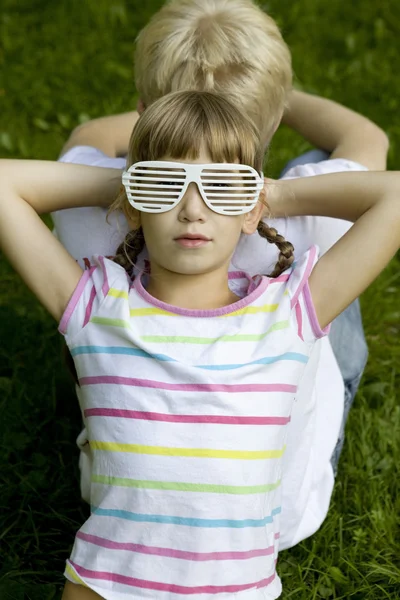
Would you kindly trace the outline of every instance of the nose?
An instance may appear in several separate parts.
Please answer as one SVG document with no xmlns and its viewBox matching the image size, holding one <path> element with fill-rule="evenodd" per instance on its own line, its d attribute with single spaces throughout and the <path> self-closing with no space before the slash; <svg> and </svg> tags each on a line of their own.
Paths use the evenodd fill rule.
<svg viewBox="0 0 400 600">
<path fill-rule="evenodd" d="M 207 207 L 203 200 L 198 187 L 196 183 L 191 182 L 188 187 L 180 203 L 180 211 L 179 216 L 180 220 L 195 221 L 199 220 L 204 221 L 206 217 Z"/>
</svg>

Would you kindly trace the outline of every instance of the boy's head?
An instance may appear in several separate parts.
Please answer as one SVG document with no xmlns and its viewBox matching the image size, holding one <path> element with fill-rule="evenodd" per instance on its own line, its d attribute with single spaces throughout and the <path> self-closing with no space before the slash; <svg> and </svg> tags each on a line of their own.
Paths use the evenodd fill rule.
<svg viewBox="0 0 400 600">
<path fill-rule="evenodd" d="M 138 36 L 135 61 L 136 86 L 144 106 L 148 106 L 161 97 L 171 92 L 187 89 L 209 91 L 225 95 L 254 121 L 265 144 L 269 142 L 280 121 L 284 108 L 287 93 L 291 87 L 292 75 L 290 53 L 275 22 L 250 0 L 170 0 L 158 11 Z"/>
</svg>

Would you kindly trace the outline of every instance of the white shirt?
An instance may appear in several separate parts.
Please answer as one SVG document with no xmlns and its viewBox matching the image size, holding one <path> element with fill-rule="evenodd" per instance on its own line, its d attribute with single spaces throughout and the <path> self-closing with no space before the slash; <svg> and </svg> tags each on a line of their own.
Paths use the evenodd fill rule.
<svg viewBox="0 0 400 600">
<path fill-rule="evenodd" d="M 285 454 L 284 477 L 282 495 L 282 525 L 280 539 L 280 550 L 291 547 L 316 532 L 326 517 L 334 484 L 334 477 L 330 460 L 337 441 L 343 416 L 344 400 L 344 387 L 343 380 L 328 338 L 326 337 L 316 342 L 298 391 L 289 428 L 287 450 Z M 69 252 L 78 260 L 97 254 L 111 257 L 129 229 L 123 218 L 110 215 L 110 225 L 105 220 L 106 210 L 101 208 L 79 208 L 52 213 L 57 236 Z M 296 257 L 302 256 L 313 243 L 320 247 L 320 255 L 324 254 L 351 226 L 349 222 L 323 217 L 292 217 L 288 218 L 269 219 L 268 223 L 294 245 Z M 275 263 L 278 253 L 276 247 L 269 244 L 256 233 L 251 236 L 243 236 L 234 254 L 230 270 L 243 270 L 251 275 L 268 272 Z M 125 167 L 125 159 L 109 157 L 93 147 L 82 146 L 72 148 L 60 160 L 65 162 L 120 169 Z M 367 170 L 363 165 L 344 159 L 335 159 L 295 167 L 288 172 L 284 179 L 337 172 Z"/>
<path fill-rule="evenodd" d="M 239 272 L 229 273 L 229 288 L 239 297 L 235 303 L 211 310 L 179 308 L 156 299 L 147 292 L 145 273 L 130 280 L 121 266 L 101 256 L 92 257 L 92 267 L 84 272 L 67 306 L 59 326 L 73 357 L 81 390 L 81 407 L 85 417 L 93 460 L 90 496 L 91 514 L 77 534 L 65 574 L 71 581 L 82 582 L 106 600 L 138 599 L 179 600 L 188 595 L 194 600 L 230 599 L 274 600 L 281 595 L 281 583 L 276 571 L 280 533 L 288 511 L 282 511 L 283 464 L 297 388 L 310 357 L 315 340 L 327 334 L 330 328 L 320 329 L 307 282 L 318 257 L 315 245 L 279 278 L 255 277 Z"/>
</svg>

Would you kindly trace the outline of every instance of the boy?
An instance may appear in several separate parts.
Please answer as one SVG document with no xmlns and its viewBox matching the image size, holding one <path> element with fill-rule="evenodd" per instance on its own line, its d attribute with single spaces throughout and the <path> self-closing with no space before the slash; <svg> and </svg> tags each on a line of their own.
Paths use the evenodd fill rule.
<svg viewBox="0 0 400 600">
<path fill-rule="evenodd" d="M 158 12 L 138 37 L 135 65 L 136 83 L 139 94 L 138 113 L 167 92 L 188 88 L 212 90 L 225 94 L 249 114 L 256 123 L 267 146 L 281 121 L 292 127 L 314 145 L 327 151 L 330 160 L 294 167 L 285 176 L 305 176 L 344 170 L 384 169 L 386 165 L 387 139 L 382 131 L 363 117 L 332 102 L 291 90 L 292 77 L 290 55 L 274 21 L 249 0 L 173 0 Z M 291 424 L 293 444 L 288 444 L 283 489 L 283 509 L 285 513 L 285 529 L 281 530 L 280 549 L 292 546 L 316 531 L 326 516 L 333 487 L 334 474 L 343 439 L 343 426 L 365 364 L 366 352 L 358 303 L 352 305 L 334 325 L 332 338 L 340 371 L 328 339 L 319 342 L 309 364 L 297 398 Z M 123 168 L 125 160 L 117 158 L 126 154 L 130 132 L 139 114 L 132 112 L 90 122 L 74 130 L 62 152 L 62 161 Z M 114 220 L 107 226 L 102 209 L 78 209 L 54 214 L 57 234 L 69 251 L 79 259 L 97 253 L 112 255 L 126 231 L 121 221 L 119 230 Z M 273 224 L 294 246 L 299 256 L 313 243 L 318 243 L 322 254 L 349 228 L 348 222 L 310 217 L 278 220 Z M 268 272 L 268 259 L 273 263 L 274 257 L 260 238 L 242 242 L 233 260 L 233 267 L 243 265 L 254 272 Z M 89 497 L 90 455 L 82 453 L 82 496 Z M 86 452 L 85 431 L 78 439 Z"/>
</svg>

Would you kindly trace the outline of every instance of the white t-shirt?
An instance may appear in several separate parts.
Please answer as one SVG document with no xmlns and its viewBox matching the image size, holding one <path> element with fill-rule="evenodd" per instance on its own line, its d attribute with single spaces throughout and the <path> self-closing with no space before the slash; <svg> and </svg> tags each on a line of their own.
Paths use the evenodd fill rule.
<svg viewBox="0 0 400 600">
<path fill-rule="evenodd" d="M 334 477 L 330 459 L 338 438 L 344 408 L 344 387 L 343 380 L 328 338 L 326 337 L 316 342 L 300 384 L 293 409 L 284 462 L 284 478 L 282 488 L 282 517 L 284 515 L 280 536 L 280 550 L 291 547 L 316 532 L 326 517 L 334 484 Z M 110 215 L 109 225 L 106 221 L 106 210 L 101 208 L 79 208 L 52 213 L 57 236 L 69 252 L 78 260 L 97 254 L 111 257 L 129 229 L 123 218 Z M 313 243 L 320 247 L 320 255 L 324 254 L 351 226 L 349 222 L 323 217 L 292 217 L 288 218 L 269 219 L 268 223 L 294 245 L 296 257 L 302 256 Z M 275 246 L 269 244 L 257 234 L 242 237 L 234 254 L 230 270 L 243 270 L 251 275 L 268 272 L 276 262 L 278 252 Z M 64 162 L 120 169 L 125 168 L 125 159 L 111 158 L 93 147 L 81 146 L 70 149 L 60 160 Z M 286 174 L 285 179 L 337 172 L 368 170 L 360 164 L 344 159 L 335 159 L 295 167 Z"/>
<path fill-rule="evenodd" d="M 317 339 L 327 334 L 330 328 L 320 329 L 307 282 L 318 257 L 315 245 L 278 278 L 254 277 L 239 271 L 229 273 L 229 287 L 238 297 L 235 303 L 211 310 L 178 308 L 153 297 L 147 292 L 148 275 L 143 273 L 132 281 L 121 266 L 101 256 L 95 256 L 74 291 L 59 326 L 74 359 L 93 462 L 91 473 L 91 514 L 77 534 L 65 574 L 73 582 L 83 583 L 106 600 L 140 599 L 179 600 L 188 595 L 191 599 L 274 600 L 281 595 L 281 583 L 276 571 L 280 533 L 286 514 L 282 509 L 283 464 L 297 389 Z"/>
</svg>

